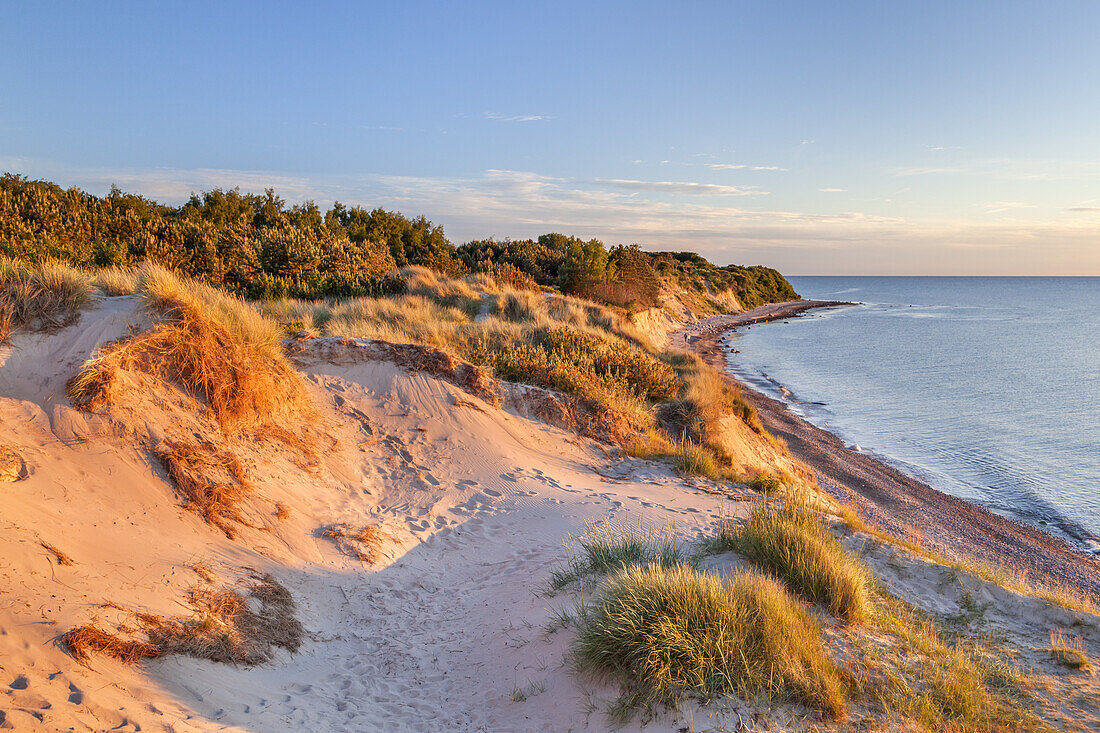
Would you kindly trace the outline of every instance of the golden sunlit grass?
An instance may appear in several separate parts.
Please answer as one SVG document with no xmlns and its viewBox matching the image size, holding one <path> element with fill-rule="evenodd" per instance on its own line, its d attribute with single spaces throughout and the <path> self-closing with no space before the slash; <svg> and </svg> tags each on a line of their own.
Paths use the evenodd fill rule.
<svg viewBox="0 0 1100 733">
<path fill-rule="evenodd" d="M 0 343 L 5 342 L 16 329 L 39 330 L 51 330 L 68 325 L 75 321 L 81 308 L 90 302 L 94 293 L 86 274 L 69 266 L 54 262 L 29 265 L 0 256 Z"/>
<path fill-rule="evenodd" d="M 625 692 L 612 711 L 619 719 L 629 718 L 635 709 L 671 703 L 688 694 L 707 699 L 731 693 L 750 695 L 766 694 L 801 700 L 836 720 L 846 716 L 846 694 L 838 670 L 822 647 L 818 626 L 779 583 L 756 573 L 740 572 L 725 580 L 683 564 L 666 565 L 628 565 L 610 577 L 583 612 L 572 649 L 572 659 L 580 673 L 620 682 Z"/>
<path fill-rule="evenodd" d="M 738 551 L 781 579 L 795 595 L 824 604 L 832 614 L 847 622 L 860 622 L 845 629 L 837 643 L 860 652 L 847 669 L 852 689 L 880 715 L 912 720 L 928 731 L 1042 730 L 1042 723 L 1016 700 L 1021 673 L 974 644 L 949 643 L 930 618 L 878 588 L 864 563 L 845 549 L 822 523 L 817 512 L 794 494 L 781 499 L 758 499 L 743 524 L 723 519 L 705 545 L 705 551 Z"/>
<path fill-rule="evenodd" d="M 714 369 L 692 354 L 658 352 L 621 312 L 587 301 L 558 294 L 505 287 L 485 274 L 449 279 L 417 266 L 398 271 L 408 287 L 404 294 L 381 299 L 363 298 L 331 302 L 277 301 L 257 306 L 291 333 L 359 337 L 436 347 L 491 371 L 500 379 L 546 387 L 578 398 L 576 420 L 567 415 L 558 423 L 575 425 L 580 433 L 619 444 L 633 456 L 672 459 L 684 473 L 720 480 L 740 480 L 730 468 L 731 461 L 714 437 L 724 417 L 736 415 L 765 437 L 752 409 Z"/>
<path fill-rule="evenodd" d="M 1044 731 L 1049 729 L 1021 699 L 1020 691 L 1023 675 L 1019 670 L 974 642 L 963 640 L 947 641 L 933 619 L 899 600 L 883 593 L 870 625 L 891 640 L 890 644 L 872 648 L 865 639 L 857 647 L 863 646 L 856 677 L 859 691 L 880 715 L 912 720 L 929 732 L 950 731 Z"/>
<path fill-rule="evenodd" d="M 163 268 L 144 266 L 141 271 L 140 295 L 158 318 L 152 328 L 101 348 L 69 383 L 68 391 L 73 403 L 91 411 L 114 400 L 120 371 L 133 369 L 178 384 L 200 399 L 204 399 L 221 424 L 251 427 L 286 416 L 310 411 L 307 392 L 299 374 L 290 366 L 282 352 L 279 329 L 243 301 L 194 282 L 183 281 Z"/>
<path fill-rule="evenodd" d="M 720 524 L 709 545 L 711 551 L 735 551 L 750 558 L 762 567 L 782 578 L 793 591 L 809 600 L 822 603 L 835 615 L 849 622 L 865 621 L 870 612 L 870 574 L 862 562 L 853 557 L 822 524 L 817 514 L 803 501 L 791 495 L 781 501 L 762 499 L 756 501 L 743 525 L 727 521 Z"/>
<path fill-rule="evenodd" d="M 888 543 L 901 547 L 926 560 L 972 574 L 986 581 L 994 583 L 1008 590 L 1072 610 L 1100 616 L 1100 608 L 1089 597 L 1070 587 L 1033 578 L 1021 571 L 978 559 L 957 554 L 949 558 L 929 550 L 917 542 L 889 534 L 865 522 L 853 508 L 841 505 L 836 509 L 836 513 L 852 530 L 868 534 Z"/>
<path fill-rule="evenodd" d="M 1062 629 L 1050 629 L 1050 652 L 1058 660 L 1065 665 L 1078 670 L 1089 673 L 1093 672 L 1093 666 L 1089 657 L 1086 642 L 1079 636 L 1069 637 Z"/>
</svg>

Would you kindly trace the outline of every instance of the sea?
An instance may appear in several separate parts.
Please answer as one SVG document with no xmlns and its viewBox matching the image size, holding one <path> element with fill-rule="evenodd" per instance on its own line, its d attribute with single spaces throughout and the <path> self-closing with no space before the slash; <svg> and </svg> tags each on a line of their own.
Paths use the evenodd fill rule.
<svg viewBox="0 0 1100 733">
<path fill-rule="evenodd" d="M 856 305 L 810 311 L 799 317 L 742 328 L 730 342 L 729 369 L 755 388 L 781 400 L 811 422 L 835 433 L 850 445 L 880 457 L 938 489 L 982 505 L 995 512 L 1040 527 L 1095 551 L 1100 548 L 1100 278 L 1010 277 L 821 277 L 789 277 L 802 298 L 854 301 Z"/>
</svg>

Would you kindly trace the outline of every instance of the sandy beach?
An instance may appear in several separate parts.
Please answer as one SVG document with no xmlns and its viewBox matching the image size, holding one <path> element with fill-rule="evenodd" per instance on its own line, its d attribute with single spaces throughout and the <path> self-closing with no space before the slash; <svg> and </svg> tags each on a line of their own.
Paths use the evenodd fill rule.
<svg viewBox="0 0 1100 733">
<path fill-rule="evenodd" d="M 778 401 L 757 391 L 725 372 L 726 340 L 731 331 L 752 324 L 795 317 L 811 309 L 851 305 L 843 302 L 805 300 L 767 305 L 738 314 L 713 316 L 692 322 L 672 335 L 672 345 L 696 351 L 740 386 L 758 412 L 765 428 L 785 441 L 793 456 L 813 469 L 822 488 L 837 499 L 854 507 L 865 521 L 890 534 L 915 542 L 946 557 L 968 556 L 1051 583 L 1068 586 L 1091 598 L 1100 600 L 1100 559 L 1039 529 L 997 515 L 974 504 L 939 491 L 871 455 L 851 449 L 833 433 L 815 426 Z"/>
</svg>

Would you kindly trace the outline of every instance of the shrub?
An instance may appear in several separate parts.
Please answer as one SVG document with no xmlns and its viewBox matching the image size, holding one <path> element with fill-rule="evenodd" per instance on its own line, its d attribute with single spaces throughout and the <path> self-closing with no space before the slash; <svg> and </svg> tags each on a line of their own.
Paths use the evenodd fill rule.
<svg viewBox="0 0 1100 733">
<path fill-rule="evenodd" d="M 835 615 L 851 622 L 859 622 L 867 618 L 871 610 L 869 573 L 862 563 L 850 555 L 828 531 L 805 502 L 789 496 L 784 502 L 757 500 L 743 526 L 737 528 L 725 522 L 711 544 L 711 550 L 731 550 L 744 554 L 785 581 L 790 588 L 803 597 L 823 604 Z"/>
<path fill-rule="evenodd" d="M 817 625 L 779 583 L 756 573 L 739 572 L 727 581 L 682 564 L 667 566 L 628 566 L 610 578 L 584 612 L 572 652 L 573 661 L 580 672 L 620 682 L 625 690 L 614 712 L 622 719 L 629 718 L 635 707 L 671 704 L 687 693 L 706 699 L 727 693 L 770 694 L 799 699 L 837 720 L 846 715 L 846 694 L 837 669 L 823 649 Z"/>
</svg>

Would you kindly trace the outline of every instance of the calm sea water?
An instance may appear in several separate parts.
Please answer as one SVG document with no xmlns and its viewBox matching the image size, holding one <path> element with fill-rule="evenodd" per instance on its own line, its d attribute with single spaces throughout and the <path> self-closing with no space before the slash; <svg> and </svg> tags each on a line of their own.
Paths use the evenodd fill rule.
<svg viewBox="0 0 1100 733">
<path fill-rule="evenodd" d="M 1100 538 L 1100 278 L 791 277 L 791 283 L 804 298 L 859 301 L 862 305 L 810 312 L 801 318 L 753 326 L 734 339 L 730 368 L 759 389 L 787 400 L 799 413 L 861 448 L 876 453 L 941 490 L 979 503 L 993 510 L 1080 540 Z"/>
</svg>

